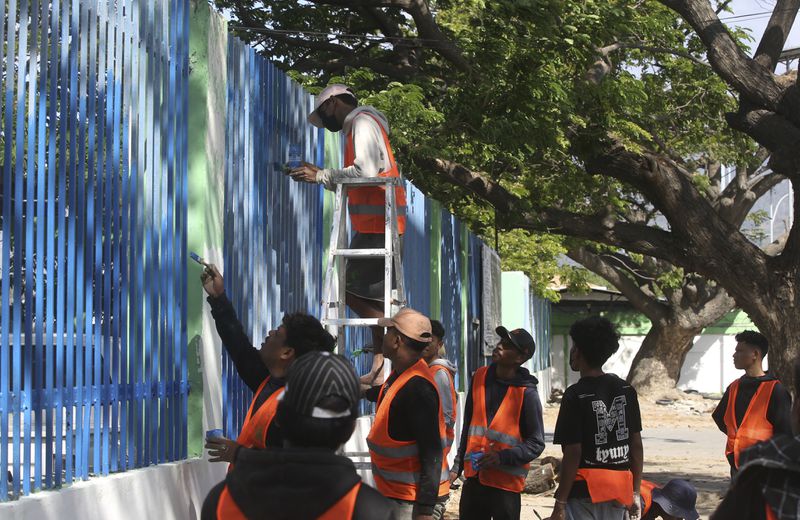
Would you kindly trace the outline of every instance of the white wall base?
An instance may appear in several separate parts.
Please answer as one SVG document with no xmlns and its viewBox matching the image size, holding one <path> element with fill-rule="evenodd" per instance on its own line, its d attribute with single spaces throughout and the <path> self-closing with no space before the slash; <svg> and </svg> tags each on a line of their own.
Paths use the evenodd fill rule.
<svg viewBox="0 0 800 520">
<path fill-rule="evenodd" d="M 59 490 L 39 492 L 12 502 L 0 503 L 0 517 L 4 520 L 60 520 L 66 517 L 76 516 L 84 520 L 139 520 L 143 518 L 172 519 L 199 519 L 204 498 L 210 489 L 225 477 L 227 465 L 196 458 L 190 460 L 129 471 L 74 484 Z"/>
<path fill-rule="evenodd" d="M 694 337 L 694 345 L 686 357 L 678 384 L 680 390 L 692 390 L 702 393 L 722 393 L 732 381 L 743 375 L 742 371 L 736 370 L 733 365 L 732 357 L 736 344 L 735 335 L 705 334 Z M 620 341 L 620 348 L 603 366 L 604 371 L 616 374 L 623 378 L 627 377 L 633 359 L 644 340 L 644 336 L 623 336 Z M 563 389 L 579 380 L 578 373 L 565 368 L 565 358 L 568 354 L 569 346 L 564 344 L 566 336 L 554 336 L 552 346 L 552 387 Z M 765 360 L 765 369 L 768 365 L 768 356 Z"/>
</svg>

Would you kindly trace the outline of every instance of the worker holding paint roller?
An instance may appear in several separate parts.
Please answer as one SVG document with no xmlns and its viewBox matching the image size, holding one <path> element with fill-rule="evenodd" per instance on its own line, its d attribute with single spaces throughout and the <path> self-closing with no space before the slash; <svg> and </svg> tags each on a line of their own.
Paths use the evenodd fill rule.
<svg viewBox="0 0 800 520">
<path fill-rule="evenodd" d="M 334 132 L 342 132 L 345 138 L 344 168 L 321 169 L 307 162 L 289 172 L 295 181 L 323 184 L 326 189 L 335 190 L 337 181 L 348 178 L 399 177 L 400 173 L 389 140 L 389 125 L 385 116 L 372 106 L 358 106 L 357 98 L 350 88 L 341 84 L 332 84 L 322 90 L 315 100 L 315 110 L 307 117 L 310 124 Z M 385 199 L 383 186 L 363 186 L 348 189 L 348 208 L 354 235 L 349 245 L 350 249 L 379 249 L 385 246 Z M 361 318 L 384 318 L 384 260 L 380 258 L 353 258 L 348 260 L 346 272 L 346 305 Z M 382 327 L 372 326 L 372 347 L 365 349 L 374 352 L 372 371 L 362 378 L 362 385 L 369 386 L 382 383 L 383 357 L 380 353 L 384 332 Z M 397 227 L 401 242 L 406 223 L 406 196 L 403 186 L 396 186 L 395 193 L 398 220 Z"/>
</svg>

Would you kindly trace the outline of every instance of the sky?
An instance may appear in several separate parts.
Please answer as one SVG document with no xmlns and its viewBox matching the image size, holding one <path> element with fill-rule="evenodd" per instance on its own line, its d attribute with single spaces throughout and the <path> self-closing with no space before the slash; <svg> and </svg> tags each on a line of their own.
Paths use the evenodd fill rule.
<svg viewBox="0 0 800 520">
<path fill-rule="evenodd" d="M 775 0 L 734 0 L 731 4 L 734 13 L 722 13 L 721 17 L 725 23 L 731 25 L 735 24 L 750 29 L 755 42 L 751 43 L 751 52 L 754 51 L 763 34 L 765 27 L 769 20 L 769 16 L 774 8 Z M 795 48 L 800 47 L 800 16 L 795 21 L 795 22 L 787 40 L 783 49 Z M 725 20 L 723 19 L 733 17 L 741 17 L 734 20 Z M 754 16 L 743 17 L 743 15 L 749 15 L 754 13 Z M 795 61 L 793 68 L 797 66 Z M 765 13 L 755 15 L 755 13 Z"/>
</svg>

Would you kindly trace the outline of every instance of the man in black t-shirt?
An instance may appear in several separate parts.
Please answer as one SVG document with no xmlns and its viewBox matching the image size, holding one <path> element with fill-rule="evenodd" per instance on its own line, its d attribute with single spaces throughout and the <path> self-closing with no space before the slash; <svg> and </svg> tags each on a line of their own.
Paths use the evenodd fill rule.
<svg viewBox="0 0 800 520">
<path fill-rule="evenodd" d="M 574 322 L 570 330 L 573 345 L 570 351 L 570 368 L 581 373 L 581 379 L 566 390 L 562 400 L 554 435 L 554 444 L 560 444 L 564 455 L 552 520 L 623 520 L 627 509 L 632 518 L 638 518 L 640 511 L 638 491 L 640 487 L 643 461 L 643 451 L 641 437 L 641 419 L 636 391 L 616 375 L 603 373 L 602 366 L 618 348 L 618 335 L 613 325 L 605 318 L 595 316 Z"/>
<path fill-rule="evenodd" d="M 733 356 L 734 368 L 745 371 L 744 375 L 729 385 L 712 416 L 719 429 L 728 436 L 728 444 L 726 448 L 726 456 L 731 467 L 731 477 L 735 476 L 738 466 L 738 455 L 747 448 L 757 442 L 776 435 L 791 434 L 791 396 L 784 386 L 773 376 L 765 373 L 763 369 L 763 359 L 768 353 L 768 339 L 756 331 L 743 331 L 735 336 L 737 343 Z M 772 433 L 765 435 L 761 434 L 749 435 L 753 430 Z M 736 397 L 731 404 L 731 393 Z"/>
</svg>

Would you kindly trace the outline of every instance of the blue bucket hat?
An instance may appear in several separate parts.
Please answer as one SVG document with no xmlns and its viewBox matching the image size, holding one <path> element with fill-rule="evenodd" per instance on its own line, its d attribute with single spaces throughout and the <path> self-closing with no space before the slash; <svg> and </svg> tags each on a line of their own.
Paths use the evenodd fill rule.
<svg viewBox="0 0 800 520">
<path fill-rule="evenodd" d="M 696 510 L 696 504 L 697 494 L 695 489 L 688 481 L 681 479 L 672 479 L 662 488 L 653 488 L 652 495 L 653 502 L 658 503 L 664 511 L 670 515 L 689 520 L 696 520 L 700 517 Z"/>
</svg>

